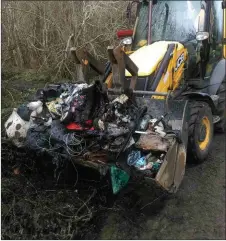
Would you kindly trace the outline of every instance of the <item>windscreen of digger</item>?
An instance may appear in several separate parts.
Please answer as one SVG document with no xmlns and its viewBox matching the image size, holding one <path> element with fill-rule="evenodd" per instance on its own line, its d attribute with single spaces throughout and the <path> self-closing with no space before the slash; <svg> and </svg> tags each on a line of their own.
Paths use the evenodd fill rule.
<svg viewBox="0 0 226 241">
<path fill-rule="evenodd" d="M 154 6 L 153 4 L 152 17 L 152 42 L 161 41 L 161 40 L 170 41 L 185 42 L 197 39 L 196 38 L 196 34 L 198 26 L 198 15 L 201 9 L 200 1 L 158 1 Z M 137 17 L 138 21 L 135 33 L 133 45 L 134 51 L 140 47 L 140 43 L 147 39 L 148 27 L 148 11 L 149 7 L 147 2 L 141 2 L 139 8 Z"/>
<path fill-rule="evenodd" d="M 134 30 L 135 34 L 134 36 L 133 45 L 132 49 L 135 50 L 143 46 L 145 42 L 147 43 L 148 25 L 148 19 L 149 7 L 149 3 L 145 1 L 141 1 L 138 6 L 137 17 L 137 23 Z"/>
</svg>

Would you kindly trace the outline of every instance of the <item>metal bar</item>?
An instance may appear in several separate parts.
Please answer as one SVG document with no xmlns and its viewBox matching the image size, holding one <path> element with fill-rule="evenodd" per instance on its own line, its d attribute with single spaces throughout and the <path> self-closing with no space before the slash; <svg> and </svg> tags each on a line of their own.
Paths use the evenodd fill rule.
<svg viewBox="0 0 226 241">
<path fill-rule="evenodd" d="M 123 55 L 125 56 L 123 56 L 125 60 L 126 69 L 129 71 L 132 76 L 137 76 L 138 74 L 138 70 L 139 70 L 135 63 L 131 60 L 129 56 L 125 54 L 127 53 L 123 52 Z"/>
<path fill-rule="evenodd" d="M 125 61 L 125 66 L 128 71 L 129 71 L 132 76 L 130 84 L 130 89 L 133 89 L 134 90 L 136 85 L 138 73 L 138 69 L 139 70 L 135 63 L 131 60 L 129 56 L 128 56 L 124 53 L 123 53 Z M 125 83 L 125 78 L 124 81 Z"/>
<path fill-rule="evenodd" d="M 88 49 L 82 48 L 77 50 L 76 49 L 76 54 L 78 59 L 82 64 L 87 65 L 89 64 L 92 69 L 98 73 L 98 74 L 103 75 L 105 71 L 104 71 L 105 69 L 103 64 L 92 56 L 87 50 Z"/>
<path fill-rule="evenodd" d="M 137 90 L 133 91 L 134 94 L 149 95 L 163 96 L 167 96 L 169 94 L 165 92 L 161 92 L 147 91 L 142 91 Z M 123 93 L 123 90 L 117 89 L 112 89 L 110 88 L 106 90 L 109 92 L 116 93 L 116 94 L 120 93 L 119 94 Z"/>
<path fill-rule="evenodd" d="M 168 63 L 169 65 L 170 60 L 172 57 L 171 53 L 173 52 L 175 48 L 175 44 L 169 44 L 167 51 L 164 56 L 162 61 L 158 70 L 155 79 L 154 77 L 153 83 L 150 90 L 155 91 L 158 86 L 159 82 L 160 81 L 165 70 L 166 69 L 168 68 Z"/>
<path fill-rule="evenodd" d="M 113 82 L 114 86 L 119 88 L 123 87 L 123 89 L 126 89 L 125 72 L 126 68 L 129 71 L 132 76 L 131 82 L 130 84 L 130 88 L 133 89 L 135 88 L 138 74 L 138 68 L 134 62 L 129 58 L 123 50 L 121 46 L 114 48 L 111 46 L 109 46 L 108 49 L 108 57 L 110 62 L 112 66 Z"/>
<path fill-rule="evenodd" d="M 152 44 L 151 43 L 151 35 L 152 21 L 152 11 L 153 3 L 151 0 L 149 3 L 149 10 L 148 25 L 148 45 Z"/>
<path fill-rule="evenodd" d="M 92 69 L 96 71 L 98 74 L 103 75 L 105 71 L 105 67 L 101 62 L 96 59 L 86 50 L 83 51 L 86 53 L 87 59 Z"/>
<path fill-rule="evenodd" d="M 75 62 L 76 66 L 75 64 L 76 68 L 76 74 L 74 73 L 76 81 L 85 81 L 85 77 L 83 71 L 83 67 L 76 53 L 76 48 L 72 47 L 70 50 L 70 53 L 72 57 Z"/>
<path fill-rule="evenodd" d="M 130 84 L 129 88 L 133 90 L 135 89 L 137 80 L 137 76 L 133 76 L 132 75 Z"/>
<path fill-rule="evenodd" d="M 112 46 L 108 46 L 107 50 L 108 56 L 108 58 L 111 64 L 117 64 L 117 62 L 115 58 L 113 53 L 114 47 Z"/>
<path fill-rule="evenodd" d="M 80 63 L 80 67 L 78 64 L 78 67 L 77 71 L 78 71 L 80 76 L 83 76 L 84 80 L 88 83 L 88 65 L 89 63 L 87 59 L 87 55 L 84 48 L 79 48 L 81 49 L 76 49 L 75 53 Z"/>
<path fill-rule="evenodd" d="M 117 47 L 113 49 L 113 53 L 115 58 L 117 62 L 117 66 L 119 75 L 119 81 L 122 87 L 125 89 L 125 73 L 126 65 L 125 60 L 124 51 L 123 51 L 121 46 L 117 46 Z M 113 74 L 114 76 L 114 73 Z"/>
<path fill-rule="evenodd" d="M 108 51 L 108 58 L 111 64 L 112 73 L 113 77 L 112 75 L 112 80 L 114 87 L 116 87 L 121 88 L 121 84 L 119 74 L 119 68 L 113 52 L 114 48 L 113 46 L 108 46 L 107 53 Z"/>
<path fill-rule="evenodd" d="M 146 91 L 133 91 L 133 93 L 137 94 L 146 95 L 151 95 L 162 96 L 166 96 L 169 94 L 165 92 L 160 92 Z"/>
<path fill-rule="evenodd" d="M 80 62 L 76 54 L 76 49 L 77 48 L 74 47 L 70 48 L 70 52 L 72 57 L 76 64 L 80 64 Z"/>
</svg>

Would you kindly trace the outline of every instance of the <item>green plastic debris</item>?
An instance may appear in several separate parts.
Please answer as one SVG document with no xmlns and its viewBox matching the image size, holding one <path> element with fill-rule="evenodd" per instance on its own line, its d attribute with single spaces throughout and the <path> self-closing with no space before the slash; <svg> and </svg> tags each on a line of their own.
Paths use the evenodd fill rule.
<svg viewBox="0 0 226 241">
<path fill-rule="evenodd" d="M 130 177 L 126 172 L 121 169 L 120 169 L 115 166 L 111 166 L 110 171 L 111 175 L 112 189 L 114 194 L 118 193 L 123 187 L 125 187 L 129 180 L 129 176 Z"/>
</svg>

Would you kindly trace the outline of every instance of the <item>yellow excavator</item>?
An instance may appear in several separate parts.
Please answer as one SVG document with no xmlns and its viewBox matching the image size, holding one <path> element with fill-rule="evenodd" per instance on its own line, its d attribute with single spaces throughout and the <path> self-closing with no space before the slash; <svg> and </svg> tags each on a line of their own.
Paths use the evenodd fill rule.
<svg viewBox="0 0 226 241">
<path fill-rule="evenodd" d="M 136 2 L 137 6 L 134 30 L 121 30 L 117 33 L 119 38 L 121 38 L 121 45 L 113 50 L 113 60 L 108 66 L 106 81 L 108 88 L 119 87 L 128 88 L 133 77 L 128 67 L 124 73 L 123 68 L 125 68 L 127 58 L 122 52 L 123 50 L 137 67 L 137 73 L 133 73 L 136 79 L 136 83 L 134 87 L 135 93 L 145 94 L 147 90 L 153 99 L 165 99 L 167 94 L 174 96 L 174 99 L 187 99 L 192 102 L 190 117 L 189 132 L 189 150 L 197 161 L 201 161 L 207 157 L 212 139 L 213 128 L 219 131 L 224 131 L 225 125 L 225 91 L 226 43 L 226 12 L 225 7 L 226 1 L 134 1 L 128 5 L 128 14 L 131 19 L 131 8 Z M 113 67 L 117 61 L 118 68 L 111 68 Z M 119 82 L 115 79 L 119 76 Z M 109 48 L 109 52 L 113 49 Z M 124 64 L 120 58 L 124 60 Z"/>
<path fill-rule="evenodd" d="M 108 60 L 104 73 L 103 82 L 107 87 L 109 96 L 132 92 L 139 106 L 147 106 L 147 112 L 159 122 L 164 121 L 175 136 L 174 141 L 168 150 L 161 166 L 155 178 L 150 178 L 144 175 L 146 181 L 157 184 L 169 192 L 176 192 L 183 178 L 187 161 L 200 162 L 204 161 L 210 152 L 213 139 L 214 131 L 224 132 L 225 128 L 226 62 L 226 0 L 220 1 L 207 0 L 203 1 L 189 1 L 136 0 L 129 3 L 127 10 L 128 19 L 135 22 L 133 29 L 120 30 L 116 33 L 121 43 L 116 47 L 108 46 Z M 86 52 L 86 57 L 78 57 L 81 64 L 86 59 L 99 73 L 103 72 L 100 66 Z M 117 166 L 131 175 L 130 170 L 124 165 L 117 162 Z"/>
<path fill-rule="evenodd" d="M 117 93 L 126 89 L 131 88 L 141 104 L 148 106 L 148 112 L 158 118 L 163 118 L 168 114 L 168 121 L 174 131 L 178 131 L 179 141 L 167 154 L 167 162 L 162 166 L 156 178 L 157 183 L 169 191 L 175 191 L 182 179 L 186 161 L 201 162 L 206 159 L 211 147 L 214 131 L 225 132 L 225 119 L 226 71 L 226 1 L 160 1 L 136 0 L 128 4 L 127 15 L 130 21 L 132 20 L 133 6 L 136 6 L 136 16 L 133 30 L 121 30 L 116 33 L 121 43 L 117 48 L 108 47 L 109 62 L 106 68 L 104 81 L 107 85 L 109 93 Z"/>
</svg>

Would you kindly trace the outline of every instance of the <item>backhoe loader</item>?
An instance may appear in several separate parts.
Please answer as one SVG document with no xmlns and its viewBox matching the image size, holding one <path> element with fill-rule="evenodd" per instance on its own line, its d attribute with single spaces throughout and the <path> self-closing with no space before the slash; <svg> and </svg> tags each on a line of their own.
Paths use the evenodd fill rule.
<svg viewBox="0 0 226 241">
<path fill-rule="evenodd" d="M 225 132 L 225 87 L 226 51 L 226 1 L 147 1 L 136 0 L 128 5 L 127 12 L 130 22 L 132 18 L 132 7 L 137 5 L 135 22 L 133 30 L 121 30 L 116 33 L 120 41 L 119 47 L 108 47 L 109 62 L 106 68 L 104 80 L 108 88 L 108 92 L 114 94 L 125 92 L 125 90 L 132 89 L 135 96 L 141 106 L 146 105 L 150 114 L 158 119 L 164 120 L 171 126 L 172 130 L 177 136 L 176 141 L 167 153 L 165 160 L 155 179 L 158 184 L 170 192 L 175 192 L 182 180 L 184 174 L 186 161 L 201 162 L 205 160 L 211 148 L 214 131 Z"/>
<path fill-rule="evenodd" d="M 107 50 L 109 60 L 105 68 L 85 49 L 70 48 L 70 52 L 76 64 L 79 83 L 54 85 L 39 91 L 37 97 L 38 101 L 30 103 L 15 110 L 5 124 L 7 135 L 21 146 L 26 141 L 28 148 L 39 152 L 47 151 L 57 164 L 60 159 L 69 159 L 78 164 L 97 169 L 102 175 L 111 174 L 113 193 L 117 193 L 128 181 L 131 176 L 135 181 L 159 186 L 170 193 L 175 193 L 182 182 L 185 171 L 186 162 L 190 161 L 198 163 L 204 161 L 210 152 L 213 139 L 214 131 L 224 132 L 225 126 L 226 28 L 226 1 L 176 1 L 136 0 L 128 4 L 127 13 L 130 23 L 133 19 L 133 6 L 137 6 L 134 29 L 118 30 L 117 35 L 120 41 L 117 47 L 109 46 Z M 87 66 L 91 67 L 99 74 L 103 76 L 101 81 L 89 84 L 87 73 Z M 37 119 L 42 121 L 42 128 L 49 131 L 36 133 L 40 123 L 32 124 Z"/>
<path fill-rule="evenodd" d="M 220 1 L 189 1 L 135 0 L 128 4 L 127 15 L 129 22 L 135 21 L 133 29 L 126 29 L 117 31 L 117 36 L 120 42 L 117 47 L 109 46 L 107 50 L 109 62 L 107 63 L 102 81 L 107 88 L 108 96 L 116 96 L 123 94 L 132 95 L 139 107 L 147 107 L 147 113 L 156 120 L 155 126 L 161 122 L 167 127 L 165 132 L 174 136 L 173 141 L 167 151 L 162 164 L 154 178 L 150 178 L 145 171 L 138 171 L 146 182 L 157 185 L 171 193 L 176 192 L 184 177 L 186 162 L 190 161 L 198 163 L 205 161 L 210 151 L 213 140 L 214 131 L 224 132 L 225 128 L 226 62 L 226 0 Z M 72 52 L 77 63 L 84 67 L 85 62 L 98 69 L 98 64 L 87 58 L 87 54 L 80 55 L 79 51 Z M 131 176 L 138 175 L 127 165 L 125 160 L 121 161 L 115 160 L 115 165 Z M 138 131 L 133 127 L 127 139 L 126 144 L 134 134 L 146 135 L 147 133 Z M 153 143 L 153 139 L 145 137 L 142 142 L 143 148 Z M 92 166 L 93 162 L 85 161 L 86 166 Z M 125 150 L 123 145 L 118 155 Z M 133 20 L 134 5 L 136 14 Z"/>
</svg>

